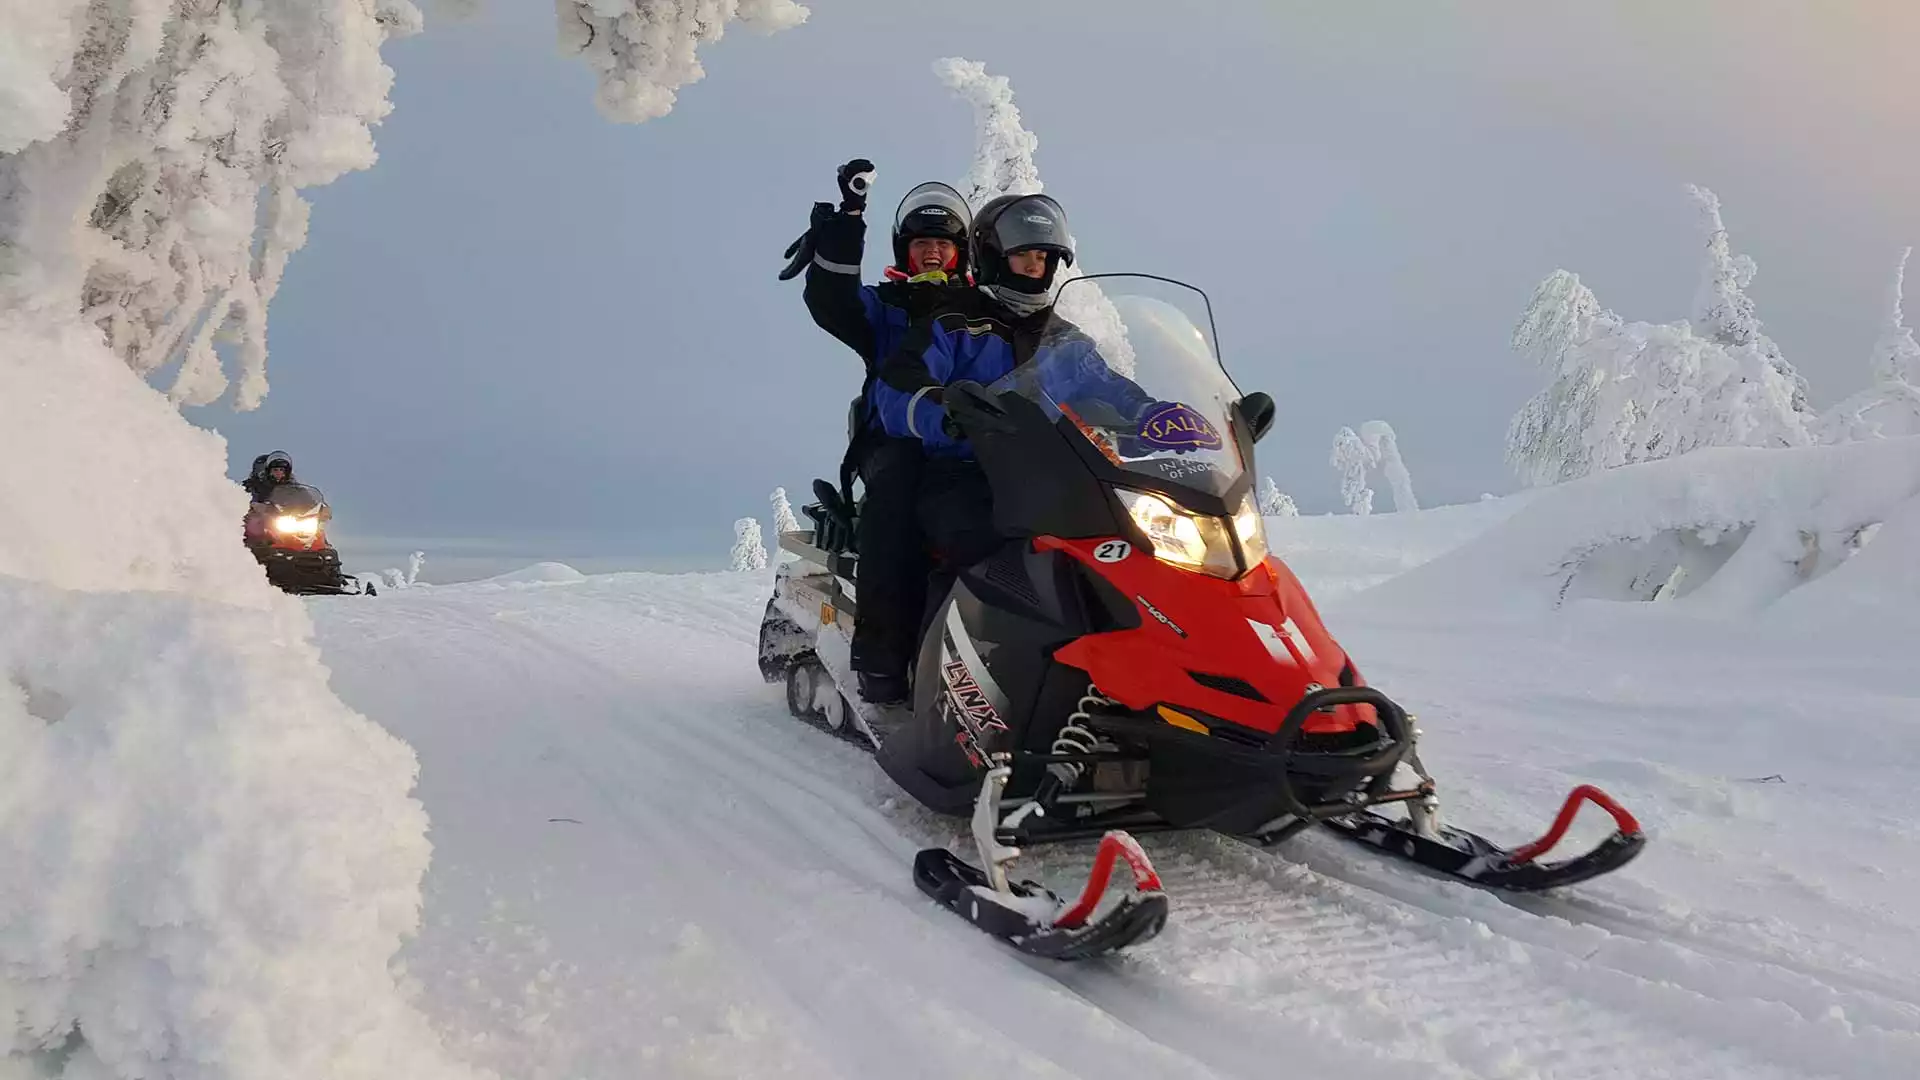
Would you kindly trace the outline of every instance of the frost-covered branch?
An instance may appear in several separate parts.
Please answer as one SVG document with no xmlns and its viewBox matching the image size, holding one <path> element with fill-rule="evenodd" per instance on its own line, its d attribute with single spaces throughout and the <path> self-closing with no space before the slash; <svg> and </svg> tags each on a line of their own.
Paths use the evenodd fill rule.
<svg viewBox="0 0 1920 1080">
<path fill-rule="evenodd" d="M 696 52 L 701 45 L 720 40 L 728 23 L 736 21 L 751 30 L 770 34 L 802 24 L 811 12 L 793 0 L 555 0 L 559 49 L 583 61 L 598 77 L 596 103 L 604 116 L 616 122 L 637 123 L 666 115 L 674 106 L 678 90 L 705 77 Z"/>
</svg>

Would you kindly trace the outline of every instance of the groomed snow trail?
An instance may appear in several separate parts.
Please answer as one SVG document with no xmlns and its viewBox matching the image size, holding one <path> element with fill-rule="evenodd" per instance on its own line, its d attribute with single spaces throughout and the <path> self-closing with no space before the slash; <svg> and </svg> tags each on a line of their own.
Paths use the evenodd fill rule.
<svg viewBox="0 0 1920 1080">
<path fill-rule="evenodd" d="M 425 1007 L 475 1060 L 519 1077 L 1269 1077 L 1326 1073 L 1365 1078 L 1466 1077 L 1883 1077 L 1920 1072 L 1920 987 L 1911 976 L 1780 942 L 1821 933 L 1811 921 L 1756 937 L 1719 929 L 1737 908 L 1696 906 L 1634 882 L 1513 903 L 1383 863 L 1328 836 L 1307 836 L 1278 854 L 1203 835 L 1147 838 L 1176 904 L 1163 936 L 1120 960 L 1070 967 L 1022 959 L 923 900 L 908 878 L 912 852 L 959 832 L 900 800 L 865 753 L 795 722 L 753 667 L 753 640 L 768 581 L 745 575 L 612 575 L 568 583 L 460 586 L 312 602 L 324 653 L 344 699 L 415 746 L 435 847 L 423 934 L 406 955 Z M 1079 851 L 1028 860 L 1028 873 L 1068 881 L 1086 865 Z M 1457 818 L 1503 838 L 1527 833 L 1539 820 L 1484 820 L 1476 809 Z M 1748 913 L 1756 922 L 1783 921 L 1762 895 Z M 1912 907 L 1884 917 L 1913 939 Z"/>
</svg>

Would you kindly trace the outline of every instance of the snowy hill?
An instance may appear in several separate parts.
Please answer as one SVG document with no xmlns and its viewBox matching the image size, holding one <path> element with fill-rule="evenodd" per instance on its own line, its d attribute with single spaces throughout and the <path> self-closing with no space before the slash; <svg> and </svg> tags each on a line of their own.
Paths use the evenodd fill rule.
<svg viewBox="0 0 1920 1080">
<path fill-rule="evenodd" d="M 1275 1060 L 1344 1076 L 1878 1077 L 1908 1073 L 1920 1052 L 1920 834 L 1901 807 L 1920 736 L 1911 719 L 1917 684 L 1895 654 L 1752 633 L 1666 605 L 1609 605 L 1604 617 L 1544 612 L 1477 620 L 1443 608 L 1379 609 L 1365 592 L 1324 604 L 1328 619 L 1374 680 L 1416 707 L 1455 819 L 1509 841 L 1535 835 L 1569 784 L 1595 778 L 1637 809 L 1654 838 L 1646 854 L 1624 872 L 1547 899 L 1504 899 L 1423 877 L 1316 833 L 1269 853 L 1199 836 L 1147 838 L 1177 903 L 1166 934 L 1113 963 L 1068 969 L 1020 959 L 922 899 L 906 873 L 914 849 L 958 834 L 901 799 L 864 753 L 796 723 L 753 669 L 753 638 L 769 584 L 764 574 L 610 575 L 573 580 L 543 571 L 539 589 L 480 583 L 311 605 L 336 691 L 415 747 L 435 846 L 422 935 L 403 954 L 422 1006 L 456 1054 L 511 1076 L 1271 1076 Z M 1523 523 L 1524 508 L 1487 504 L 1367 518 L 1274 520 L 1275 539 L 1329 595 L 1390 565 L 1465 559 Z M 1082 852 L 1036 858 L 1037 870 L 1071 874 Z M 1342 570 L 1339 547 L 1362 553 Z"/>
</svg>

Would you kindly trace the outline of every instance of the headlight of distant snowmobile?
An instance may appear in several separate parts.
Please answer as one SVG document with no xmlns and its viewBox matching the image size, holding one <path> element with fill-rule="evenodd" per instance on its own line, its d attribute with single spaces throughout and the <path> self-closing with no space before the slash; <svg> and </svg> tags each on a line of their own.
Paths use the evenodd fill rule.
<svg viewBox="0 0 1920 1080">
<path fill-rule="evenodd" d="M 1116 488 L 1116 493 L 1133 521 L 1150 540 L 1156 557 L 1182 567 L 1229 579 L 1237 577 L 1240 571 L 1234 552 L 1227 522 L 1217 517 L 1193 514 L 1158 495 Z"/>
<path fill-rule="evenodd" d="M 280 515 L 274 519 L 273 530 L 279 534 L 312 537 L 318 532 L 318 517 L 298 517 L 291 515 Z"/>
<path fill-rule="evenodd" d="M 1247 569 L 1251 569 L 1261 564 L 1270 552 L 1264 530 L 1264 521 L 1253 493 L 1250 489 L 1233 518 L 1234 530 L 1238 538 Z"/>
</svg>

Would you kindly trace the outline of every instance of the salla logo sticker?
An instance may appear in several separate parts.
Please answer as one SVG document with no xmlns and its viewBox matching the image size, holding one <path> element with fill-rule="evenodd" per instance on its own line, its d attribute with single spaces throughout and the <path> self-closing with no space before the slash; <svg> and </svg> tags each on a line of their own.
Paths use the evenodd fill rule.
<svg viewBox="0 0 1920 1080">
<path fill-rule="evenodd" d="M 1137 436 L 1140 442 L 1155 449 L 1176 451 L 1217 450 L 1223 446 L 1223 440 L 1217 428 L 1205 417 L 1189 406 L 1175 402 L 1156 405 L 1142 418 Z"/>
</svg>

